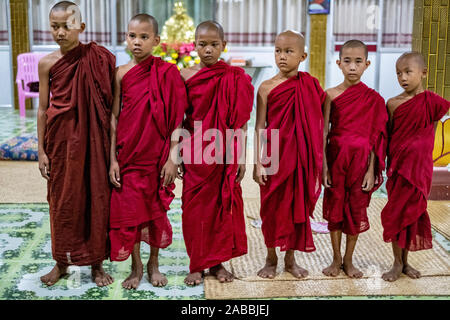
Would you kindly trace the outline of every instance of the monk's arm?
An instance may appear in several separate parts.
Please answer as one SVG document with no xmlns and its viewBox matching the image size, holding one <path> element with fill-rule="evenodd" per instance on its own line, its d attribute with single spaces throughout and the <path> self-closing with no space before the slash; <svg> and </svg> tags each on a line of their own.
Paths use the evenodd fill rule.
<svg viewBox="0 0 450 320">
<path fill-rule="evenodd" d="M 49 64 L 45 57 L 40 60 L 38 64 L 39 84 L 39 104 L 37 118 L 38 151 L 39 167 L 41 174 L 45 179 L 49 180 L 50 168 L 49 160 L 45 152 L 44 145 L 44 137 L 46 129 L 46 123 L 47 119 L 46 112 L 48 108 L 49 102 Z"/>
<path fill-rule="evenodd" d="M 255 136 L 256 140 L 255 147 L 256 162 L 254 167 L 253 178 L 257 183 L 261 185 L 265 185 L 264 181 L 267 181 L 267 177 L 264 172 L 261 162 L 262 140 L 262 133 L 265 128 L 266 130 L 267 104 L 267 100 L 268 90 L 264 84 L 264 83 L 258 88 L 257 99 L 256 121 L 255 124 Z"/>
<path fill-rule="evenodd" d="M 120 187 L 120 170 L 116 154 L 116 147 L 117 127 L 117 123 L 120 112 L 121 98 L 121 73 L 119 72 L 119 68 L 117 68 L 115 73 L 114 88 L 114 97 L 112 110 L 111 114 L 110 125 L 110 167 L 109 174 L 111 183 L 116 187 Z"/>
<path fill-rule="evenodd" d="M 323 110 L 324 118 L 323 141 L 323 185 L 326 187 L 330 187 L 332 182 L 331 181 L 331 177 L 328 170 L 327 155 L 327 150 L 328 138 L 330 123 L 330 118 L 331 102 L 332 100 L 328 92 L 327 93 L 326 98 L 324 104 Z"/>
</svg>

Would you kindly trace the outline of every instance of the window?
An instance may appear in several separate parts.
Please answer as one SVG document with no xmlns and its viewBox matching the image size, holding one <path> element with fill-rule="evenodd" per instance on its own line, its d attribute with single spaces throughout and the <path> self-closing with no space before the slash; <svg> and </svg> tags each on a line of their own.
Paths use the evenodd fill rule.
<svg viewBox="0 0 450 320">
<path fill-rule="evenodd" d="M 383 47 L 411 47 L 414 9 L 414 0 L 391 0 L 389 1 L 384 1 L 383 26 L 383 32 L 382 43 Z"/>
<path fill-rule="evenodd" d="M 0 4 L 0 45 L 8 45 L 9 41 L 8 32 L 8 25 L 7 10 L 8 2 L 6 1 L 1 1 Z"/>
</svg>

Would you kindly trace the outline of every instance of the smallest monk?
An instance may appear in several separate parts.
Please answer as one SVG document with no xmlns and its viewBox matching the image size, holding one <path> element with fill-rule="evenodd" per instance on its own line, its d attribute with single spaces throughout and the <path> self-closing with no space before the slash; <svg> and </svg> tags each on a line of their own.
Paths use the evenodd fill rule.
<svg viewBox="0 0 450 320">
<path fill-rule="evenodd" d="M 323 216 L 328 223 L 333 251 L 333 260 L 330 266 L 324 269 L 323 273 L 328 276 L 337 276 L 342 268 L 350 278 L 361 278 L 363 273 L 353 265 L 352 258 L 359 234 L 369 229 L 369 221 L 367 215 L 367 209 L 373 192 L 380 187 L 383 181 L 382 172 L 385 166 L 385 152 L 387 140 L 386 126 L 388 117 L 384 99 L 374 90 L 365 85 L 361 80 L 363 74 L 370 64 L 368 57 L 368 50 L 365 44 L 358 40 L 348 40 L 340 49 L 339 60 L 336 61 L 344 76 L 343 82 L 337 86 L 326 90 L 327 97 L 324 109 L 324 133 L 323 184 L 325 188 L 323 203 Z M 341 243 L 342 233 L 346 234 L 346 249 L 343 259 L 341 253 Z"/>
<path fill-rule="evenodd" d="M 389 122 L 388 130 L 389 136 L 387 183 L 388 202 L 381 213 L 381 219 L 384 230 L 383 235 L 384 242 L 392 242 L 394 260 L 391 270 L 382 275 L 383 279 L 391 282 L 397 280 L 402 273 L 414 279 L 418 278 L 422 275 L 408 263 L 408 252 L 432 248 L 432 237 L 430 220 L 427 210 L 427 198 L 431 190 L 433 164 L 432 155 L 434 144 L 436 121 L 440 120 L 449 110 L 450 102 L 430 91 L 424 90 L 422 82 L 427 76 L 427 69 L 422 55 L 417 52 L 406 52 L 396 62 L 397 79 L 404 92 L 399 95 L 388 100 Z"/>
<path fill-rule="evenodd" d="M 177 146 L 177 137 L 171 142 L 171 137 L 177 127 L 181 125 L 187 104 L 186 90 L 180 75 L 175 65 L 163 61 L 159 58 L 152 56 L 153 47 L 159 44 L 158 25 L 154 17 L 146 14 L 138 14 L 131 19 L 128 25 L 127 46 L 134 56 L 129 63 L 118 67 L 116 74 L 114 103 L 111 118 L 111 153 L 110 180 L 114 187 L 111 198 L 110 233 L 112 261 L 123 261 L 132 256 L 131 274 L 121 285 L 126 289 L 137 289 L 143 275 L 143 266 L 140 256 L 140 244 L 142 240 L 151 246 L 151 251 L 147 266 L 148 280 L 155 286 L 161 287 L 167 285 L 167 278 L 159 272 L 158 252 L 172 243 L 172 230 L 167 211 L 173 198 L 174 180 L 178 175 L 178 167 L 168 152 Z"/>
<path fill-rule="evenodd" d="M 266 265 L 258 272 L 258 276 L 265 278 L 275 278 L 278 260 L 275 247 L 286 252 L 284 259 L 285 270 L 298 279 L 308 276 L 308 271 L 297 264 L 294 255 L 295 251 L 311 252 L 315 250 L 310 222 L 321 189 L 322 153 L 322 135 L 323 125 L 322 106 L 326 95 L 320 86 L 318 80 L 307 73 L 298 71 L 300 63 L 306 60 L 305 39 L 300 33 L 293 31 L 284 31 L 275 38 L 275 60 L 279 70 L 278 74 L 262 83 L 258 91 L 255 129 L 256 137 L 256 161 L 252 178 L 260 185 L 262 230 L 267 250 Z M 261 153 L 266 147 L 268 152 Z M 270 159 L 267 155 L 271 150 Z"/>
</svg>

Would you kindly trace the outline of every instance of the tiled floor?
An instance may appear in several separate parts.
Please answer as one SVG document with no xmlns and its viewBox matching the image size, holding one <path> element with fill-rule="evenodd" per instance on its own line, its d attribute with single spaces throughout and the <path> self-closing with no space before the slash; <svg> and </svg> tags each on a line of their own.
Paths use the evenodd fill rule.
<svg viewBox="0 0 450 320">
<path fill-rule="evenodd" d="M 25 119 L 19 116 L 19 111 L 12 108 L 1 107 L 0 110 L 0 145 L 7 140 L 19 135 L 23 133 L 36 133 L 37 124 L 36 120 L 36 116 L 37 110 L 27 110 Z"/>
</svg>

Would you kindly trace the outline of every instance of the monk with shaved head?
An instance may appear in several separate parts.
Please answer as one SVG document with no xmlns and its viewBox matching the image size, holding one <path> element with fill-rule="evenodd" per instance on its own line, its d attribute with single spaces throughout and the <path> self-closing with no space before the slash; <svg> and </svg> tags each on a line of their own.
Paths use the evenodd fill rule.
<svg viewBox="0 0 450 320">
<path fill-rule="evenodd" d="M 349 40 L 342 45 L 337 63 L 343 74 L 344 80 L 337 86 L 326 90 L 327 97 L 324 109 L 324 133 L 323 184 L 325 188 L 323 203 L 323 218 L 328 221 L 328 227 L 333 250 L 333 262 L 322 272 L 328 276 L 337 276 L 341 269 L 351 278 L 359 278 L 363 276 L 362 272 L 353 265 L 352 258 L 359 234 L 368 230 L 370 226 L 367 215 L 367 209 L 373 192 L 380 187 L 383 181 L 382 172 L 384 168 L 385 151 L 387 141 L 386 124 L 388 118 L 384 99 L 374 90 L 365 85 L 361 80 L 362 75 L 370 65 L 367 46 L 359 40 Z M 343 258 L 341 252 L 341 243 L 342 233 L 346 234 L 346 248 Z"/>
<path fill-rule="evenodd" d="M 180 71 L 185 81 L 189 100 L 189 106 L 183 128 L 188 131 L 191 138 L 184 140 L 186 144 L 183 156 L 184 170 L 182 202 L 183 214 L 182 218 L 183 234 L 190 261 L 190 271 L 184 282 L 189 285 L 199 285 L 203 280 L 203 274 L 206 269 L 221 282 L 231 282 L 234 277 L 230 270 L 226 270 L 222 263 L 247 253 L 247 241 L 245 229 L 241 183 L 245 172 L 245 135 L 253 104 L 253 88 L 250 77 L 241 68 L 231 66 L 220 60 L 220 56 L 226 45 L 222 26 L 214 21 L 204 21 L 197 26 L 195 34 L 195 47 L 200 59 L 200 64 Z M 203 141 L 197 145 L 196 140 Z"/>
<path fill-rule="evenodd" d="M 300 33 L 293 31 L 284 31 L 277 36 L 275 42 L 275 60 L 280 72 L 272 78 L 263 82 L 259 88 L 257 97 L 256 134 L 256 163 L 254 167 L 253 178 L 260 185 L 262 229 L 267 250 L 266 265 L 258 272 L 258 276 L 265 278 L 274 278 L 276 274 L 277 262 L 276 246 L 286 253 L 284 259 L 285 270 L 297 278 L 307 277 L 308 271 L 298 265 L 294 255 L 295 251 L 311 252 L 315 250 L 310 222 L 321 188 L 320 182 L 322 166 L 322 132 L 323 128 L 322 105 L 326 96 L 317 79 L 305 72 L 298 72 L 299 66 L 307 57 L 304 38 Z M 279 166 L 272 165 L 279 159 Z M 268 159 L 269 150 L 272 158 Z"/>
<path fill-rule="evenodd" d="M 408 263 L 408 252 L 432 248 L 432 237 L 430 220 L 427 210 L 427 199 L 430 192 L 433 167 L 432 153 L 434 148 L 435 128 L 436 121 L 440 120 L 449 110 L 450 102 L 436 94 L 423 88 L 423 81 L 427 76 L 427 69 L 422 55 L 417 52 L 407 52 L 400 56 L 396 64 L 397 78 L 400 85 L 404 90 L 401 94 L 388 100 L 387 105 L 389 113 L 389 145 L 388 152 L 387 185 L 388 201 L 381 213 L 381 219 L 384 230 L 383 235 L 384 242 L 392 242 L 394 260 L 391 270 L 382 275 L 383 279 L 391 282 L 396 280 L 403 274 L 414 279 L 418 278 L 422 275 Z"/>
<path fill-rule="evenodd" d="M 158 260 L 159 250 L 168 247 L 172 241 L 172 228 L 166 213 L 174 196 L 174 181 L 178 174 L 178 166 L 168 154 L 177 144 L 176 136 L 171 143 L 171 138 L 176 128 L 180 127 L 187 104 L 186 93 L 183 82 L 175 65 L 163 61 L 152 55 L 154 46 L 159 45 L 158 25 L 154 17 L 147 14 L 137 14 L 128 23 L 127 46 L 133 56 L 130 62 L 117 68 L 115 83 L 115 91 L 111 122 L 111 151 L 110 180 L 114 187 L 111 198 L 110 232 L 111 248 L 111 261 L 124 261 L 131 255 L 132 260 L 131 273 L 121 285 L 126 289 L 137 289 L 143 276 L 143 266 L 140 255 L 140 245 L 142 241 L 151 246 L 150 255 L 146 269 L 150 283 L 157 288 L 167 285 L 167 278 L 160 273 Z"/>
<path fill-rule="evenodd" d="M 39 108 L 37 120 L 39 148 L 39 168 L 43 177 L 48 180 L 48 196 L 52 243 L 52 255 L 57 264 L 49 273 L 41 277 L 41 281 L 48 286 L 55 284 L 67 271 L 67 267 L 71 265 L 83 266 L 88 265 L 92 266 L 92 278 L 99 287 L 111 284 L 114 280 L 102 269 L 102 262 L 109 257 L 108 244 L 108 225 L 110 188 L 108 178 L 109 152 L 109 125 L 113 96 L 113 85 L 115 58 L 107 49 L 92 42 L 88 44 L 80 44 L 79 37 L 85 28 L 78 6 L 71 1 L 62 1 L 52 6 L 49 16 L 51 31 L 53 38 L 60 48 L 39 60 Z"/>
</svg>

